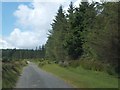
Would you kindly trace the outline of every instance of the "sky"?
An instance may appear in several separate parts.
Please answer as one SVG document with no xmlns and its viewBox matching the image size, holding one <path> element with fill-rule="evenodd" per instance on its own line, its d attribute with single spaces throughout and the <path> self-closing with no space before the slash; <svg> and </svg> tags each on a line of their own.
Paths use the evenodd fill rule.
<svg viewBox="0 0 120 90">
<path fill-rule="evenodd" d="M 50 24 L 51 24 L 53 20 L 56 15 L 58 9 L 60 5 L 62 5 L 64 10 L 67 10 L 71 1 L 72 1 L 75 7 L 77 7 L 81 1 L 81 0 L 45 0 L 39 0 L 39 3 L 38 0 L 31 0 L 32 1 L 30 2 L 21 2 L 24 0 L 16 0 L 17 2 L 9 2 L 7 0 L 3 2 L 2 3 L 2 7 L 1 7 L 0 8 L 2 12 L 0 15 L 2 17 L 2 21 L 1 19 L 0 17 L 0 22 L 1 20 L 2 22 L 2 31 L 0 35 L 0 48 L 6 49 L 9 48 L 14 49 L 12 48 L 25 49 L 33 49 L 37 47 L 35 46 L 39 46 L 45 44 L 47 40 L 48 30 L 52 29 Z M 30 0 L 26 0 L 26 1 L 30 1 Z M 0 5 L 1 6 L 1 4 Z"/>
<path fill-rule="evenodd" d="M 52 1 L 54 0 L 44 1 L 45 2 L 41 1 L 39 2 L 36 0 L 34 0 L 30 2 L 2 2 L 2 33 L 0 36 L 0 48 L 4 48 L 5 49 L 10 48 L 27 49 L 33 49 L 37 46 L 39 46 L 45 44 L 47 40 L 48 30 L 51 29 L 51 24 L 53 20 L 56 15 L 58 9 L 60 5 L 63 5 L 64 10 L 66 10 L 68 8 L 70 1 L 70 0 L 60 0 Z M 77 0 L 72 0 L 75 3 L 79 1 Z"/>
</svg>

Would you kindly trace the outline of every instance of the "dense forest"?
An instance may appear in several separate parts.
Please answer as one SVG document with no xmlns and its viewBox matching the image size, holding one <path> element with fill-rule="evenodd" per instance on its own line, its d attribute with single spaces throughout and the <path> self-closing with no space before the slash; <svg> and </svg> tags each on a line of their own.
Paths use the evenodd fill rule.
<svg viewBox="0 0 120 90">
<path fill-rule="evenodd" d="M 16 60 L 29 59 L 39 59 L 37 58 L 42 59 L 45 57 L 45 47 L 43 44 L 42 46 L 36 47 L 35 51 L 34 49 L 2 49 L 2 57 L 3 61 L 2 59 L 3 62 L 8 62 L 12 60 Z"/>
<path fill-rule="evenodd" d="M 94 2 L 90 3 L 86 2 L 81 2 L 78 7 L 74 7 L 72 2 L 71 2 L 67 11 L 66 12 L 64 11 L 62 6 L 60 6 L 53 22 L 51 25 L 52 27 L 48 34 L 48 39 L 45 45 L 41 46 L 35 50 L 25 49 L 2 49 L 2 54 L 3 62 L 9 61 L 12 60 L 29 59 L 44 58 L 51 61 L 60 62 L 67 65 L 76 66 L 74 67 L 81 65 L 83 68 L 93 70 L 101 71 L 105 71 L 109 73 L 110 74 L 118 73 L 120 74 L 119 66 L 120 62 L 119 50 L 120 46 L 119 40 L 120 36 L 119 35 L 118 26 L 120 22 L 119 17 L 120 10 L 119 9 L 119 2 L 108 2 L 100 3 Z"/>
<path fill-rule="evenodd" d="M 53 29 L 49 30 L 49 35 L 48 40 L 45 46 L 46 50 L 46 58 L 50 60 L 54 60 L 60 62 L 60 61 L 65 62 L 71 62 L 71 60 L 73 64 L 78 64 L 78 60 L 80 65 L 87 69 L 91 69 L 99 71 L 106 71 L 110 74 L 117 73 L 115 72 L 120 73 L 120 71 L 118 67 L 120 63 L 119 58 L 120 60 L 119 52 L 118 52 L 120 47 L 119 38 L 120 38 L 118 30 L 119 20 L 120 17 L 118 15 L 120 14 L 119 5 L 120 7 L 119 2 L 109 2 L 99 3 L 95 2 L 91 3 L 85 2 L 81 2 L 81 4 L 79 4 L 79 7 L 74 7 L 72 2 L 71 2 L 67 11 L 67 12 L 64 11 L 62 6 L 60 6 L 56 16 L 52 24 L 52 28 Z"/>
<path fill-rule="evenodd" d="M 111 86 L 115 87 L 118 86 L 118 81 L 117 79 L 120 78 L 120 66 L 119 68 L 120 60 L 120 40 L 119 31 L 120 19 L 119 21 L 120 15 L 120 2 L 100 2 L 102 3 L 94 2 L 90 3 L 86 2 L 80 2 L 79 7 L 75 7 L 72 2 L 71 2 L 67 11 L 64 11 L 63 6 L 61 5 L 58 10 L 52 24 L 51 23 L 51 28 L 48 33 L 48 39 L 45 45 L 40 46 L 35 49 L 4 49 L 0 49 L 0 51 L 2 50 L 2 87 L 5 88 L 11 88 L 15 87 L 18 79 L 21 74 L 23 67 L 27 65 L 29 60 L 37 65 L 44 70 L 52 71 L 54 73 L 62 78 L 65 77 L 67 82 L 75 83 L 79 87 L 95 87 L 100 88 L 100 86 L 105 87 Z M 114 77 L 113 79 L 111 75 L 115 76 L 115 79 Z M 107 75 L 105 74 L 107 71 Z M 35 68 L 31 69 L 32 70 Z M 94 72 L 91 71 L 93 70 Z M 117 76 L 118 78 L 116 79 Z"/>
</svg>

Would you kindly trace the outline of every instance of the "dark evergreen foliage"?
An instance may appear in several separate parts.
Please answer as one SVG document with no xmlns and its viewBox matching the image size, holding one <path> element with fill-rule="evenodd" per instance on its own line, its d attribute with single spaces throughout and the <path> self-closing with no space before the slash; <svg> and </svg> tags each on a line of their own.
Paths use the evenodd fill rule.
<svg viewBox="0 0 120 90">
<path fill-rule="evenodd" d="M 119 54 L 118 49 L 120 48 L 119 41 L 118 26 L 119 24 L 118 19 L 120 18 L 118 14 L 119 14 L 119 2 L 111 2 L 113 3 L 107 2 L 101 3 L 101 4 L 97 2 L 92 2 L 91 4 L 87 2 L 81 2 L 77 8 L 74 7 L 72 2 L 71 2 L 68 9 L 67 14 L 63 12 L 62 7 L 61 5 L 60 7 L 57 14 L 53 24 L 52 25 L 52 29 L 50 30 L 50 34 L 48 38 L 48 40 L 46 44 L 46 53 L 49 59 L 52 60 L 60 61 L 80 60 L 84 60 L 84 62 L 90 60 L 89 62 L 97 62 L 102 63 L 107 66 L 109 66 L 113 68 L 118 72 L 120 71 L 118 68 L 120 56 L 117 54 Z"/>
<path fill-rule="evenodd" d="M 31 49 L 2 49 L 2 62 L 8 62 L 12 60 L 16 60 L 27 59 L 35 59 L 42 58 L 40 59 L 45 58 L 45 49 L 44 44 L 41 48 L 40 46 L 38 50 L 37 47 L 35 50 Z"/>
</svg>

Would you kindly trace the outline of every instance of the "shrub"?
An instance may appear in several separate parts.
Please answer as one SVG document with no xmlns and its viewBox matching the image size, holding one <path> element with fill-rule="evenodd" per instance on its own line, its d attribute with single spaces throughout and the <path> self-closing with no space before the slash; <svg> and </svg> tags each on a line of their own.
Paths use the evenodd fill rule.
<svg viewBox="0 0 120 90">
<path fill-rule="evenodd" d="M 80 65 L 80 61 L 78 60 L 72 60 L 71 62 L 70 60 L 69 66 L 76 68 L 77 67 Z"/>
<path fill-rule="evenodd" d="M 80 63 L 81 66 L 86 69 L 90 70 L 101 71 L 106 72 L 111 75 L 115 75 L 116 73 L 115 72 L 115 68 L 110 65 L 111 64 L 100 62 L 102 61 L 96 60 L 81 60 Z"/>
<path fill-rule="evenodd" d="M 17 81 L 18 77 L 21 72 L 22 69 L 25 64 L 25 62 L 23 61 L 12 61 L 10 62 L 3 62 L 2 65 L 2 88 L 13 88 L 15 85 Z"/>
<path fill-rule="evenodd" d="M 81 60 L 80 63 L 81 66 L 86 69 L 91 70 L 100 71 L 104 71 L 104 64 L 97 60 Z"/>
</svg>

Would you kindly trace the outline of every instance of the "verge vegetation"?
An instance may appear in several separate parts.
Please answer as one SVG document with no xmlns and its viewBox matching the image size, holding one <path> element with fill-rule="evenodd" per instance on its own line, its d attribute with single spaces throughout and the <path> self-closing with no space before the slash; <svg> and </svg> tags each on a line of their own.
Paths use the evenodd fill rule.
<svg viewBox="0 0 120 90">
<path fill-rule="evenodd" d="M 85 69 L 81 66 L 69 66 L 65 67 L 67 66 L 64 67 L 59 64 L 54 63 L 56 62 L 51 62 L 48 60 L 35 60 L 34 62 L 42 69 L 55 75 L 63 79 L 67 82 L 71 84 L 72 85 L 74 86 L 72 87 L 79 88 L 116 88 L 120 87 L 118 85 L 118 78 L 115 76 L 107 74 L 109 73 L 104 72 L 91 70 Z"/>
<path fill-rule="evenodd" d="M 22 60 L 21 61 L 17 61 L 3 62 L 2 65 L 2 86 L 3 90 L 5 88 L 14 88 L 18 79 L 19 75 L 20 76 L 22 69 L 26 64 L 26 62 Z"/>
</svg>

